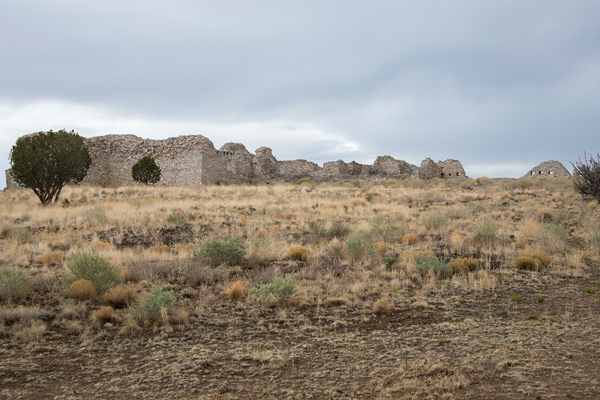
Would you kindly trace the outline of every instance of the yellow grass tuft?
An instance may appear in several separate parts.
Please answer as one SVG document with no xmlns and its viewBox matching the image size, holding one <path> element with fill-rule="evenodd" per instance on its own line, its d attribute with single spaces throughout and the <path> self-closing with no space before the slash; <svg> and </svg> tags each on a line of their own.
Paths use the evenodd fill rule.
<svg viewBox="0 0 600 400">
<path fill-rule="evenodd" d="M 404 235 L 402 239 L 402 243 L 406 245 L 413 245 L 417 243 L 418 242 L 418 238 L 416 235 L 409 233 L 408 233 Z"/>
<path fill-rule="evenodd" d="M 92 244 L 93 249 L 101 251 L 103 250 L 107 250 L 111 247 L 110 243 L 108 243 L 100 241 L 97 241 Z"/>
<path fill-rule="evenodd" d="M 352 206 L 355 207 L 363 207 L 367 206 L 367 201 L 361 198 L 357 198 L 352 200 Z"/>
<path fill-rule="evenodd" d="M 229 298 L 233 299 L 237 299 L 241 298 L 244 294 L 245 290 L 245 284 L 242 280 L 237 280 L 227 287 L 225 289 L 225 293 Z"/>
<path fill-rule="evenodd" d="M 394 305 L 386 298 L 381 298 L 374 303 L 373 310 L 374 312 L 379 314 L 391 312 L 394 308 Z"/>
<path fill-rule="evenodd" d="M 159 253 L 164 252 L 169 252 L 170 250 L 170 249 L 167 245 L 163 244 L 156 244 L 158 245 L 151 246 L 148 248 L 150 251 L 159 252 Z"/>
<path fill-rule="evenodd" d="M 305 247 L 300 245 L 294 245 L 289 248 L 287 253 L 287 257 L 292 259 L 297 260 L 303 261 L 306 260 L 309 254 L 309 250 Z"/>
<path fill-rule="evenodd" d="M 75 281 L 71 284 L 69 288 L 74 297 L 80 300 L 97 299 L 97 292 L 92 282 L 88 280 L 84 279 L 80 279 Z"/>
</svg>

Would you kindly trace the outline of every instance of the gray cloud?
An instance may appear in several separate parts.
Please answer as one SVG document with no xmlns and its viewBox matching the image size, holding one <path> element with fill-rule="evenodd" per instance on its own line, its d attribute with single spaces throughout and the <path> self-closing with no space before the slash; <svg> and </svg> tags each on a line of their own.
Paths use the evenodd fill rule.
<svg viewBox="0 0 600 400">
<path fill-rule="evenodd" d="M 177 1 L 80 2 L 74 1 L 6 1 L 0 3 L 0 127 L 2 132 L 1 152 L 7 154 L 18 135 L 46 129 L 75 129 L 85 135 L 112 133 L 133 133 L 147 138 L 202 133 L 217 143 L 238 140 L 252 150 L 262 144 L 273 148 L 276 158 L 304 158 L 320 162 L 341 158 L 372 162 L 375 155 L 388 154 L 416 163 L 428 155 L 434 159 L 457 158 L 474 168 L 474 174 L 519 176 L 518 165 L 530 167 L 546 159 L 557 159 L 566 164 L 586 152 L 598 152 L 600 116 L 600 2 L 594 1 L 429 1 L 413 2 L 307 1 L 303 2 Z M 8 166 L 6 159 L 0 157 L 0 169 Z"/>
</svg>

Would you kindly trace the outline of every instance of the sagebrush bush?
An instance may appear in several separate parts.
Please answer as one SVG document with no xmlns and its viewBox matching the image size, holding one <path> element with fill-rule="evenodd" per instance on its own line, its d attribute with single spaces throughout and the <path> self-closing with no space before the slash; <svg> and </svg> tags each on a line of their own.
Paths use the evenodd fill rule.
<svg viewBox="0 0 600 400">
<path fill-rule="evenodd" d="M 72 280 L 85 279 L 91 281 L 97 292 L 101 294 L 105 292 L 111 287 L 120 282 L 119 276 L 119 272 L 116 266 L 97 254 L 84 252 L 76 254 L 67 266 L 72 275 Z"/>
<path fill-rule="evenodd" d="M 496 241 L 498 237 L 498 228 L 495 224 L 490 221 L 485 221 L 483 224 L 476 227 L 473 236 L 473 241 L 477 244 L 487 247 L 492 246 Z"/>
<path fill-rule="evenodd" d="M 216 266 L 223 264 L 227 264 L 232 265 L 240 262 L 246 254 L 245 245 L 237 238 L 226 237 L 224 238 L 214 238 L 205 240 L 199 244 L 193 252 L 192 256 L 192 260 L 197 261 L 203 261 L 211 265 Z"/>
<path fill-rule="evenodd" d="M 4 300 L 19 299 L 27 297 L 33 290 L 34 280 L 23 271 L 18 269 L 6 269 L 2 268 L 0 271 L 0 299 Z"/>
<path fill-rule="evenodd" d="M 404 235 L 402 239 L 402 243 L 408 245 L 413 245 L 417 243 L 418 241 L 418 237 L 415 235 L 411 233 L 408 233 Z"/>
<path fill-rule="evenodd" d="M 377 215 L 372 221 L 372 225 L 370 231 L 371 235 L 379 240 L 388 242 L 392 242 L 397 240 L 401 238 L 404 234 L 404 229 L 396 224 L 403 216 L 398 216 L 394 218 L 386 215 Z"/>
<path fill-rule="evenodd" d="M 550 224 L 546 224 L 535 236 L 535 240 L 539 242 L 543 247 L 543 248 L 554 254 L 562 252 L 567 248 L 567 243 L 568 233 L 566 229 L 562 225 Z"/>
<path fill-rule="evenodd" d="M 178 305 L 174 293 L 165 290 L 159 285 L 153 285 L 150 294 L 139 302 L 139 305 L 131 310 L 132 317 L 140 323 L 145 324 L 161 325 L 168 324 L 169 320 L 169 312 L 172 312 Z"/>
<path fill-rule="evenodd" d="M 283 278 L 279 277 L 274 277 L 271 282 L 258 285 L 258 286 L 250 290 L 251 293 L 265 300 L 269 298 L 272 294 L 278 301 L 285 301 L 290 299 L 293 295 L 297 293 L 297 289 L 294 281 L 292 275 L 287 275 Z"/>
<path fill-rule="evenodd" d="M 133 284 L 122 285 L 116 286 L 110 289 L 102 296 L 102 300 L 112 306 L 119 308 L 125 307 L 134 303 L 137 299 L 137 295 L 135 287 Z"/>
<path fill-rule="evenodd" d="M 244 295 L 245 289 L 245 284 L 242 280 L 237 280 L 227 287 L 224 289 L 225 293 L 228 297 L 232 299 L 236 299 L 240 298 Z"/>
<path fill-rule="evenodd" d="M 439 258 L 434 255 L 428 254 L 421 254 L 413 256 L 414 260 L 416 269 L 423 274 L 425 274 L 432 270 L 442 276 L 447 275 L 450 270 L 450 267 L 447 260 L 442 258 Z"/>
<path fill-rule="evenodd" d="M 296 185 L 309 184 L 316 184 L 316 183 L 313 179 L 309 177 L 299 179 L 296 183 Z"/>
<path fill-rule="evenodd" d="M 428 230 L 432 230 L 437 229 L 444 225 L 446 221 L 446 217 L 441 212 L 435 211 L 433 212 L 426 213 L 421 216 L 421 221 Z"/>
<path fill-rule="evenodd" d="M 458 257 L 450 261 L 450 267 L 452 272 L 467 272 L 474 271 L 478 265 L 478 261 L 474 259 L 470 258 L 464 258 Z"/>
<path fill-rule="evenodd" d="M 358 260 L 373 256 L 375 254 L 375 250 L 373 244 L 372 236 L 366 232 L 357 232 L 345 241 L 345 254 L 349 257 L 355 260 Z"/>
<path fill-rule="evenodd" d="M 79 279 L 70 284 L 69 288 L 74 297 L 80 300 L 84 300 L 95 299 L 97 298 L 97 291 L 92 282 L 92 281 L 85 279 Z"/>
<path fill-rule="evenodd" d="M 305 247 L 300 245 L 293 245 L 295 246 L 290 246 L 287 253 L 287 257 L 292 259 L 294 260 L 305 261 L 307 258 L 309 254 L 309 250 Z"/>
<path fill-rule="evenodd" d="M 331 239 L 335 238 L 342 239 L 348 235 L 352 231 L 347 227 L 340 221 L 334 220 L 336 221 L 332 221 L 329 227 L 323 225 L 319 223 L 315 223 L 311 225 L 311 230 L 312 234 L 319 238 Z"/>
</svg>

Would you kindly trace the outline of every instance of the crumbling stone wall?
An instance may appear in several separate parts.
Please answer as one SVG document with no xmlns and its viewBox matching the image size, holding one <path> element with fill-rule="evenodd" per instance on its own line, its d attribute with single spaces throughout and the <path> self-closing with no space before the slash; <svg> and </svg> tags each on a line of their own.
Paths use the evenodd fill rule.
<svg viewBox="0 0 600 400">
<path fill-rule="evenodd" d="M 571 175 L 567 169 L 559 162 L 555 160 L 549 160 L 541 163 L 530 170 L 522 177 L 529 178 L 552 177 L 571 177 Z"/>
<path fill-rule="evenodd" d="M 450 159 L 448 160 L 438 162 L 438 166 L 440 166 L 442 170 L 442 178 L 447 179 L 457 179 L 461 180 L 466 179 L 466 174 L 461 164 L 458 160 Z"/>
<path fill-rule="evenodd" d="M 83 184 L 102 185 L 130 185 L 134 183 L 131 177 L 131 167 L 143 156 L 152 156 L 163 171 L 159 185 L 180 186 L 188 186 L 204 184 L 213 184 L 218 181 L 225 181 L 231 183 L 271 183 L 294 182 L 307 176 L 318 182 L 340 182 L 358 179 L 365 180 L 417 178 L 421 179 L 446 178 L 466 179 L 462 165 L 456 160 L 441 161 L 436 164 L 429 158 L 423 161 L 419 167 L 389 156 L 378 156 L 372 165 L 353 162 L 347 163 L 341 160 L 328 162 L 321 167 L 315 163 L 305 160 L 277 161 L 268 147 L 261 147 L 252 154 L 240 143 L 227 143 L 217 150 L 209 139 L 200 135 L 182 136 L 161 140 L 143 139 L 133 135 L 108 135 L 84 139 L 92 158 L 92 163 Z M 7 170 L 7 188 L 18 187 Z"/>
</svg>

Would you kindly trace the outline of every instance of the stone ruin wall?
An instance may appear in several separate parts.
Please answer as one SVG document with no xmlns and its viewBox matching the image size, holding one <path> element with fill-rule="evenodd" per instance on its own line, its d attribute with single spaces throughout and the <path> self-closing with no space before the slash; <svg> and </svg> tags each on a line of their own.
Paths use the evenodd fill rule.
<svg viewBox="0 0 600 400">
<path fill-rule="evenodd" d="M 533 179 L 543 177 L 564 177 L 569 178 L 572 176 L 566 168 L 559 161 L 553 160 L 543 162 L 530 170 L 529 172 L 522 177 L 527 178 L 531 178 Z"/>
<path fill-rule="evenodd" d="M 389 156 L 379 156 L 372 165 L 353 162 L 347 163 L 342 160 L 327 162 L 321 167 L 315 163 L 305 160 L 278 161 L 268 147 L 261 147 L 252 154 L 240 143 L 227 143 L 217 150 L 209 139 L 200 135 L 182 136 L 161 140 L 143 139 L 133 135 L 107 135 L 84 139 L 92 157 L 92 164 L 82 184 L 103 185 L 131 185 L 135 183 L 131 177 L 131 167 L 142 157 L 148 155 L 153 157 L 161 169 L 161 181 L 157 184 L 168 186 L 190 186 L 204 184 L 213 184 L 219 180 L 234 184 L 247 183 L 276 183 L 295 182 L 300 179 L 308 177 L 318 182 L 341 182 L 354 180 L 403 179 L 409 178 L 429 180 L 435 178 L 450 178 L 467 179 L 463 167 L 457 160 L 447 160 L 436 163 L 429 158 L 423 161 L 419 167 Z M 7 170 L 7 188 L 18 187 Z"/>
</svg>

